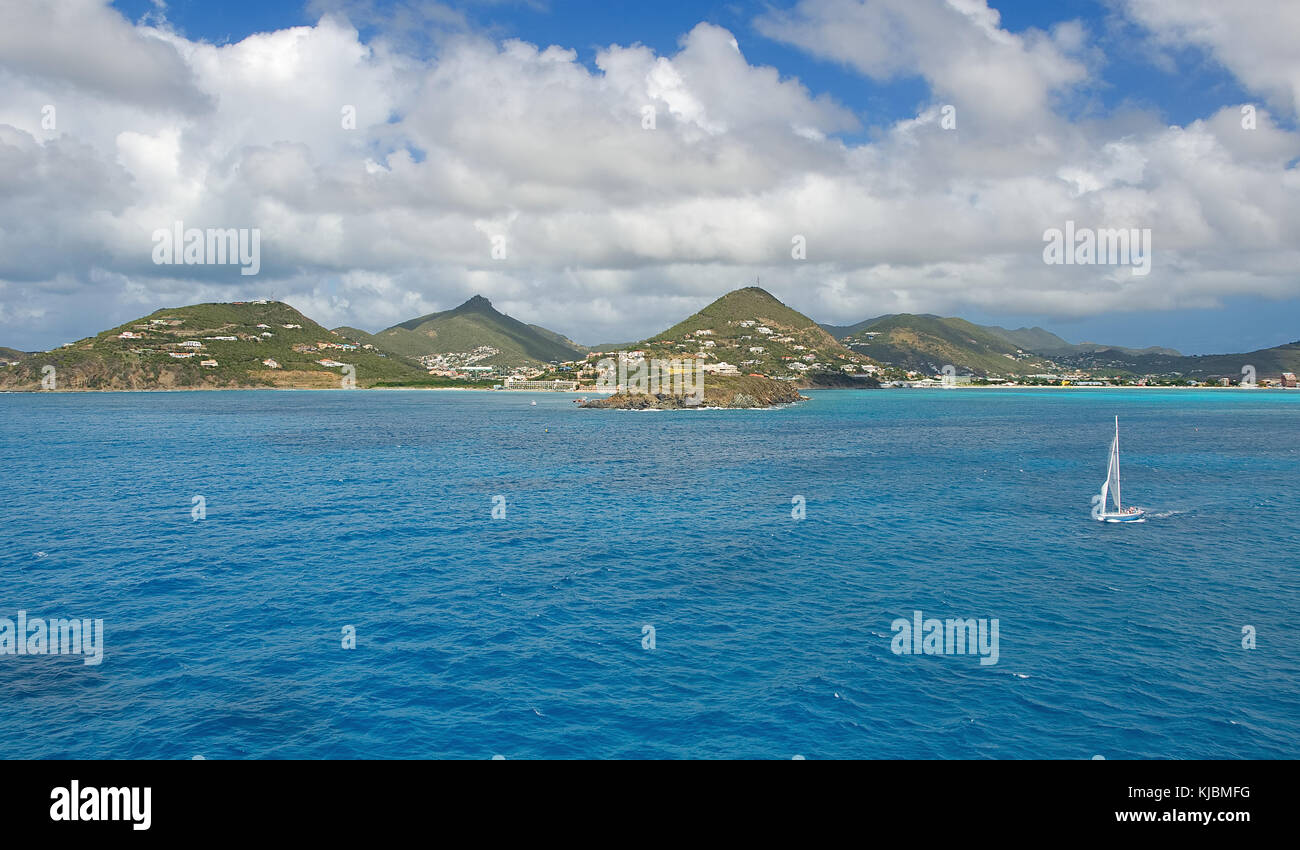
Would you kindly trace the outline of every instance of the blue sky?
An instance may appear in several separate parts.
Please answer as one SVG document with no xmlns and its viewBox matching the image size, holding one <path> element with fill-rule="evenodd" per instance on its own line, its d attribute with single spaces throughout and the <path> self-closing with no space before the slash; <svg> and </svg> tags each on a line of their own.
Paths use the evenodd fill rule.
<svg viewBox="0 0 1300 850">
<path fill-rule="evenodd" d="M 158 24 L 177 57 L 148 57 L 144 74 L 99 35 L 37 20 L 21 40 L 90 67 L 68 69 L 0 43 L 0 80 L 15 90 L 0 120 L 46 143 L 32 155 L 66 159 L 56 140 L 77 143 L 105 196 L 100 211 L 69 189 L 92 231 L 113 216 L 113 234 L 200 215 L 284 215 L 272 223 L 305 235 L 292 242 L 275 242 L 260 281 L 150 269 L 118 245 L 49 245 L 58 275 L 0 267 L 0 343 L 44 347 L 172 302 L 245 297 L 259 284 L 327 323 L 380 327 L 484 293 L 505 310 L 585 341 L 645 336 L 759 273 L 772 292 L 820 321 L 843 324 L 888 312 L 931 312 L 1006 326 L 1041 325 L 1073 341 L 1170 346 L 1191 353 L 1251 350 L 1300 338 L 1300 288 L 1295 267 L 1300 54 L 1285 36 L 1293 6 L 1268 0 L 1243 13 L 1204 0 L 992 1 L 1001 19 L 990 23 L 979 0 L 782 0 L 778 2 L 479 2 L 113 0 L 126 38 L 158 51 Z M 1142 279 L 1043 269 L 1032 234 L 1065 217 L 1155 224 L 1156 272 Z M 649 83 L 638 96 L 659 104 L 662 136 L 678 146 L 665 160 L 640 160 L 643 139 L 618 138 L 611 161 L 594 148 L 589 175 L 580 156 L 589 139 L 613 139 L 625 108 L 608 90 Z M 359 136 L 337 138 L 307 107 L 354 99 L 352 79 L 376 109 Z M 485 267 L 464 245 L 495 228 L 512 228 L 538 261 Z M 123 104 L 90 124 L 43 133 L 26 105 L 57 97 L 70 115 Z M 779 241 L 807 230 L 816 269 L 777 265 L 754 232 Z M 321 185 L 348 185 L 362 165 L 379 183 L 376 194 L 321 211 Z M 506 39 L 574 50 L 574 70 L 554 79 L 545 55 L 510 54 Z M 242 185 L 214 176 L 233 167 L 231 174 L 297 174 L 314 186 Z M 201 192 L 154 173 L 159 158 L 210 175 Z M 934 135 L 935 109 L 956 97 L 964 121 L 957 136 Z M 898 40 L 871 45 L 872 27 L 853 17 L 863 8 L 882 9 Z M 508 122 L 477 113 L 496 97 L 503 80 L 518 82 Z M 1234 133 L 1232 112 L 1247 102 L 1267 111 L 1259 134 Z M 557 147 L 535 151 L 536 181 L 510 132 Z M 68 320 L 59 317 L 91 291 L 104 299 L 103 309 Z M 1009 88 L 982 91 L 966 77 L 990 71 Z M 602 210 L 625 231 L 574 225 Z M 442 248 L 418 235 L 428 221 L 443 222 Z M 47 208 L 34 196 L 28 209 L 11 198 L 15 221 Z M 737 169 L 734 188 L 709 173 L 719 163 Z M 718 46 L 730 34 L 744 57 L 739 67 Z M 326 12 L 340 13 L 357 32 L 321 25 Z M 308 27 L 301 52 L 280 31 Z M 254 66 L 272 85 L 237 79 Z M 341 239 L 362 249 L 331 254 Z M 644 44 L 651 58 L 621 48 Z M 273 151 L 273 170 L 256 170 Z"/>
</svg>

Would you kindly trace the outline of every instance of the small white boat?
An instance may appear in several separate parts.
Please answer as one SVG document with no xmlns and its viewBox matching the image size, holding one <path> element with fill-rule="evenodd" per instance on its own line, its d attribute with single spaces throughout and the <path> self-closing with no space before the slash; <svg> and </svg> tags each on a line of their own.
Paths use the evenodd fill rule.
<svg viewBox="0 0 1300 850">
<path fill-rule="evenodd" d="M 538 403 L 534 400 L 532 401 L 530 401 L 530 406 L 536 406 L 537 404 Z"/>
<path fill-rule="evenodd" d="M 1145 511 L 1137 507 L 1124 508 L 1122 501 L 1120 474 L 1118 416 L 1115 417 L 1115 434 L 1110 451 L 1107 476 L 1099 494 L 1093 497 L 1092 517 L 1100 522 L 1144 522 Z M 1108 500 L 1113 501 L 1113 510 L 1109 509 Z"/>
</svg>

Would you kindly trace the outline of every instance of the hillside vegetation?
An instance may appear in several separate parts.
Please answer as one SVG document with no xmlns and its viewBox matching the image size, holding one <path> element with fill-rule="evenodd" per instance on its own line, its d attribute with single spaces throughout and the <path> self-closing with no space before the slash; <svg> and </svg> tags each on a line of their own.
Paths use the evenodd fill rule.
<svg viewBox="0 0 1300 850">
<path fill-rule="evenodd" d="M 537 326 L 523 323 L 496 310 L 488 299 L 477 295 L 456 308 L 415 318 L 373 334 L 347 327 L 335 329 L 343 336 L 375 345 L 383 351 L 414 359 L 434 355 L 470 352 L 483 346 L 497 349 L 498 353 L 477 361 L 484 365 L 518 366 L 536 365 L 580 359 L 587 350 L 559 334 Z"/>
<path fill-rule="evenodd" d="M 960 319 L 908 314 L 898 314 L 873 320 L 843 340 L 844 345 L 854 351 L 895 367 L 933 374 L 939 373 L 945 365 L 952 365 L 958 373 L 985 376 L 1023 375 L 1047 372 L 1055 366 L 1049 359 L 1027 352 L 988 329 Z"/>
<path fill-rule="evenodd" d="M 668 359 L 703 354 L 707 363 L 728 363 L 737 367 L 741 373 L 792 379 L 804 384 L 813 383 L 818 372 L 841 372 L 842 367 L 865 365 L 870 360 L 847 349 L 811 319 L 787 306 L 760 287 L 748 287 L 730 292 L 681 322 L 636 345 L 650 357 Z"/>
<path fill-rule="evenodd" d="M 429 376 L 410 363 L 356 346 L 347 350 L 347 342 L 282 302 L 205 303 L 161 310 L 50 352 L 28 355 L 15 366 L 0 369 L 0 389 L 40 389 L 44 366 L 54 366 L 57 390 L 112 390 L 251 387 L 340 388 L 346 370 L 317 362 L 321 360 L 354 366 L 356 387 L 378 383 L 422 382 Z"/>
</svg>

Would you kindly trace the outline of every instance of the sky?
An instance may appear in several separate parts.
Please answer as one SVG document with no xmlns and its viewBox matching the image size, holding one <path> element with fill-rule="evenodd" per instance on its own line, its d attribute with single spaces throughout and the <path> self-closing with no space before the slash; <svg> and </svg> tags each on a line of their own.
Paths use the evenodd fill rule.
<svg viewBox="0 0 1300 850">
<path fill-rule="evenodd" d="M 378 329 L 485 294 L 500 310 L 589 344 L 649 337 L 730 290 L 756 282 L 814 320 L 841 325 L 896 311 L 955 315 L 986 324 L 1046 327 L 1069 340 L 1174 347 L 1186 353 L 1242 352 L 1300 339 L 1300 45 L 1300 5 L 1290 0 L 1063 0 L 1053 3 L 970 0 L 793 0 L 683 3 L 330 0 L 304 2 L 154 0 L 0 0 L 0 345 L 41 351 L 168 306 L 265 297 L 283 299 L 323 324 Z M 230 263 L 160 264 L 158 233 L 183 228 L 244 228 L 260 236 L 257 274 Z M 1150 233 L 1149 264 L 1045 262 L 1046 236 L 1070 229 Z"/>
</svg>

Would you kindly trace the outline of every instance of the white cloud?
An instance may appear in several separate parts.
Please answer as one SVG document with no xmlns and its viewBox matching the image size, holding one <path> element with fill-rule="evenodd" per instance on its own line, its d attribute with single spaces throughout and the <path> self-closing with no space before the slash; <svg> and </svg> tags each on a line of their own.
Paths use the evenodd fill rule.
<svg viewBox="0 0 1300 850">
<path fill-rule="evenodd" d="M 938 100 L 954 104 L 970 125 L 989 132 L 1010 126 L 1017 128 L 1045 117 L 1052 93 L 1086 78 L 1085 64 L 1074 55 L 1083 42 L 1077 23 L 1060 29 L 1055 36 L 1037 30 L 1017 35 L 1000 28 L 1000 14 L 980 0 L 801 0 L 791 11 L 772 11 L 759 18 L 756 25 L 766 36 L 803 48 L 814 55 L 843 64 L 879 81 L 917 74 L 928 82 Z"/>
<path fill-rule="evenodd" d="M 1151 30 L 1158 44 L 1193 46 L 1205 49 L 1248 88 L 1264 96 L 1269 102 L 1293 115 L 1300 114 L 1300 52 L 1295 45 L 1300 29 L 1300 5 L 1291 0 L 1250 0 L 1246 2 L 1222 2 L 1218 0 L 1123 0 L 1130 16 Z"/>
<path fill-rule="evenodd" d="M 1300 241 L 1296 136 L 1261 107 L 1256 130 L 1242 130 L 1234 105 L 1213 104 L 1201 120 L 1173 128 L 1142 112 L 1071 123 L 1056 110 L 1056 97 L 1089 85 L 1086 28 L 1068 21 L 1047 32 L 1009 33 L 985 3 L 808 1 L 758 21 L 760 30 L 879 79 L 916 73 L 930 82 L 933 99 L 865 144 L 842 141 L 861 126 L 852 111 L 772 68 L 751 64 L 731 31 L 700 23 L 666 56 L 640 45 L 603 47 L 589 69 L 568 47 L 490 40 L 454 22 L 431 60 L 418 58 L 386 35 L 365 43 L 341 15 L 221 46 L 191 41 L 159 27 L 133 26 L 105 6 L 69 1 L 55 16 L 77 11 L 150 48 L 181 89 L 136 81 L 132 64 L 91 84 L 66 67 L 46 68 L 6 36 L 0 45 L 0 215 L 0 344 L 26 331 L 49 346 L 166 304 L 279 295 L 324 322 L 376 329 L 483 293 L 521 318 L 590 342 L 638 338 L 666 326 L 724 291 L 761 278 L 764 286 L 820 320 L 846 323 L 892 311 L 957 312 L 963 307 L 1081 317 L 1117 309 L 1171 309 L 1239 293 L 1297 295 L 1293 246 Z M 1041 234 L 1071 218 L 1084 227 L 1151 227 L 1157 257 L 1152 275 L 1138 279 L 1106 268 L 1044 266 Z M 178 220 L 195 227 L 260 227 L 263 271 L 251 280 L 232 268 L 154 266 L 149 234 Z M 94 62 L 107 62 L 89 31 L 61 35 Z M 58 91 L 58 128 L 41 127 L 41 106 Z M 48 38 L 46 17 L 19 16 L 31 39 Z M 957 103 L 958 129 L 942 128 L 940 105 Z M 808 260 L 790 259 L 793 235 L 807 238 Z M 507 236 L 506 259 L 491 256 L 494 235 Z M 646 105 L 656 107 L 656 129 L 641 126 Z M 342 125 L 345 106 L 355 107 L 355 130 Z"/>
</svg>

